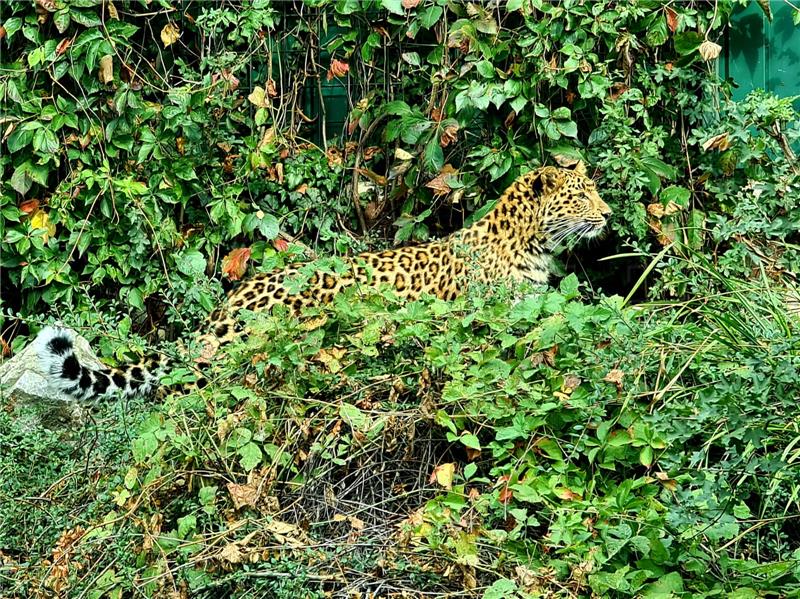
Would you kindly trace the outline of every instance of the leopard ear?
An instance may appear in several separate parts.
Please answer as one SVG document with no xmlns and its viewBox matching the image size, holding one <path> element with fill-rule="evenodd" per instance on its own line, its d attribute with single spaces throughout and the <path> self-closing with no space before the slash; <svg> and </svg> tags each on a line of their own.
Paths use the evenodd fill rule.
<svg viewBox="0 0 800 599">
<path fill-rule="evenodd" d="M 571 168 L 573 171 L 582 176 L 588 176 L 588 173 L 586 165 L 582 160 L 578 160 Z"/>
<path fill-rule="evenodd" d="M 556 191 L 564 182 L 564 176 L 558 168 L 548 166 L 537 169 L 534 173 L 534 177 L 530 183 L 535 196 L 549 195 Z"/>
</svg>

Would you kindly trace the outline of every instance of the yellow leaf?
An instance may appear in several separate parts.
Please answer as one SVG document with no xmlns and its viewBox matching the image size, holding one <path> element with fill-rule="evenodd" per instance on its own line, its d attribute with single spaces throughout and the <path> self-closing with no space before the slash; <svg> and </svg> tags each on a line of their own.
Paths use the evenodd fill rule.
<svg viewBox="0 0 800 599">
<path fill-rule="evenodd" d="M 264 87 L 256 86 L 253 90 L 248 96 L 248 100 L 254 105 L 260 108 L 267 107 L 269 104 Z"/>
<path fill-rule="evenodd" d="M 452 483 L 455 470 L 455 463 L 445 463 L 436 467 L 431 477 L 431 482 L 434 481 L 444 488 L 448 490 L 452 489 Z"/>
<path fill-rule="evenodd" d="M 165 25 L 160 34 L 161 40 L 165 48 L 174 43 L 179 39 L 180 35 L 180 31 L 174 24 L 168 23 L 170 24 Z"/>
<path fill-rule="evenodd" d="M 56 225 L 50 222 L 48 213 L 41 209 L 37 209 L 31 217 L 30 222 L 32 229 L 44 229 L 46 231 L 42 237 L 45 243 L 48 239 L 56 233 Z"/>
</svg>

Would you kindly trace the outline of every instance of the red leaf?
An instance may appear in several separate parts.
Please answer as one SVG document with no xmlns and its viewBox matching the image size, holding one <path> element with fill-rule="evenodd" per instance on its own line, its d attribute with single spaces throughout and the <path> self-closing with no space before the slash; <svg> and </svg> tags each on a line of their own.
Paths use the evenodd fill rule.
<svg viewBox="0 0 800 599">
<path fill-rule="evenodd" d="M 285 240 L 281 238 L 278 238 L 273 241 L 273 245 L 277 251 L 286 251 L 289 247 L 289 243 Z"/>
<path fill-rule="evenodd" d="M 238 248 L 233 250 L 223 258 L 222 265 L 223 274 L 231 280 L 239 280 L 246 270 L 246 265 L 251 255 L 251 251 L 249 247 L 247 248 Z"/>
</svg>

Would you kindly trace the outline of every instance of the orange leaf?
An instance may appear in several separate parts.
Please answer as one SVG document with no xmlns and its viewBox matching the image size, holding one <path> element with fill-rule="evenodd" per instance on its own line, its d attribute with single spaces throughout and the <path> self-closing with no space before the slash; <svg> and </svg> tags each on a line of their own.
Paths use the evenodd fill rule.
<svg viewBox="0 0 800 599">
<path fill-rule="evenodd" d="M 665 7 L 666 15 L 666 19 L 668 27 L 672 33 L 675 33 L 678 27 L 679 21 L 679 17 L 678 13 L 669 7 Z"/>
<path fill-rule="evenodd" d="M 570 489 L 563 487 L 559 487 L 554 490 L 554 494 L 558 497 L 565 500 L 571 501 L 576 499 L 580 500 L 582 498 L 581 495 L 576 493 Z"/>
<path fill-rule="evenodd" d="M 289 243 L 285 240 L 281 238 L 278 238 L 273 241 L 273 245 L 277 251 L 286 251 L 289 247 Z"/>
<path fill-rule="evenodd" d="M 420 2 L 420 0 L 402 0 L 401 4 L 402 4 L 403 8 L 408 9 L 415 8 Z"/>
<path fill-rule="evenodd" d="M 38 199 L 31 199 L 23 202 L 19 205 L 19 209 L 27 214 L 30 214 L 34 212 L 38 209 L 40 203 Z"/>
<path fill-rule="evenodd" d="M 332 59 L 330 67 L 327 73 L 327 80 L 331 80 L 335 77 L 341 77 L 345 75 L 349 72 L 349 66 L 348 62 L 340 61 L 337 59 Z"/>
<path fill-rule="evenodd" d="M 500 492 L 498 496 L 499 501 L 504 504 L 508 504 L 513 498 L 513 492 L 510 488 L 506 486 Z"/>
<path fill-rule="evenodd" d="M 63 38 L 56 48 L 56 55 L 63 55 L 67 50 L 72 43 L 73 40 L 70 38 Z"/>
<path fill-rule="evenodd" d="M 246 265 L 251 255 L 251 251 L 249 247 L 247 248 L 238 248 L 233 250 L 223 258 L 222 265 L 223 274 L 231 280 L 239 280 L 246 270 Z"/>
</svg>

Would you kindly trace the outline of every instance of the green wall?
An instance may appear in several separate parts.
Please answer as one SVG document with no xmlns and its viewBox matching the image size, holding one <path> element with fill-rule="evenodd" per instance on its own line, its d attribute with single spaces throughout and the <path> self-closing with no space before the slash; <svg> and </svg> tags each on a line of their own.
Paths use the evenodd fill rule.
<svg viewBox="0 0 800 599">
<path fill-rule="evenodd" d="M 782 96 L 800 95 L 800 27 L 794 25 L 792 19 L 792 7 L 782 0 L 770 2 L 773 19 L 771 23 L 755 0 L 735 14 L 726 36 L 725 55 L 722 65 L 724 75 L 733 79 L 739 86 L 734 92 L 733 99 L 741 99 L 750 91 L 756 88 L 762 88 Z"/>
</svg>

